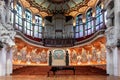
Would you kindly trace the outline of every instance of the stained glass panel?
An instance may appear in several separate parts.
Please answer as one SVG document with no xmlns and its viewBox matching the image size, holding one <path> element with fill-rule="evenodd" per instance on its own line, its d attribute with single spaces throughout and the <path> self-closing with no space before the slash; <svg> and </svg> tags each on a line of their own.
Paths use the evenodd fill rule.
<svg viewBox="0 0 120 80">
<path fill-rule="evenodd" d="M 16 21 L 15 20 L 17 27 L 16 25 L 16 29 L 17 29 L 21 31 L 22 31 L 22 8 L 20 4 L 17 4 L 16 7 L 17 10 Z M 12 16 L 13 18 L 13 13 Z M 13 4 L 12 3 L 12 5 L 13 5 Z"/>
<path fill-rule="evenodd" d="M 27 29 L 27 33 L 25 34 L 32 36 L 33 34 L 32 35 L 33 30 L 32 21 L 32 15 L 30 11 L 28 10 L 26 10 L 25 13 L 25 23 L 24 21 L 25 27 L 23 27 Z M 25 32 L 26 32 L 26 31 L 25 30 Z"/>
<path fill-rule="evenodd" d="M 38 37 L 38 26 L 34 26 L 34 37 Z"/>
<path fill-rule="evenodd" d="M 34 30 L 34 35 L 38 35 L 34 37 L 37 37 L 42 38 L 42 17 L 41 17 L 38 15 L 36 15 L 35 18 L 35 26 L 36 26 Z"/>
<path fill-rule="evenodd" d="M 96 30 L 98 30 L 104 26 L 102 26 L 103 24 L 103 17 L 102 10 L 100 4 L 98 4 L 96 8 Z"/>
<path fill-rule="evenodd" d="M 76 38 L 79 38 L 79 34 L 80 33 L 76 32 Z"/>
</svg>

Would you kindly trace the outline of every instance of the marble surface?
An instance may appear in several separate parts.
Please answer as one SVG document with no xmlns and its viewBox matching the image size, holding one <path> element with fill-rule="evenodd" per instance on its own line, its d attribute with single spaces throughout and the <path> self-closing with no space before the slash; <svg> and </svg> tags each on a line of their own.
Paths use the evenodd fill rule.
<svg viewBox="0 0 120 80">
<path fill-rule="evenodd" d="M 13 76 L 8 76 L 0 77 L 0 80 L 120 80 L 120 77 L 111 76 L 97 75 L 58 75 L 47 77 L 47 75 L 15 75 Z"/>
</svg>

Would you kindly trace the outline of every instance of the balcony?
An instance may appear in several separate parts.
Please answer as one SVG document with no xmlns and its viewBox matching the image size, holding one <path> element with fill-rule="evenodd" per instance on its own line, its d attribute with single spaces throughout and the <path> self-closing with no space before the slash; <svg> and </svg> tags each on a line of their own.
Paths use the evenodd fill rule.
<svg viewBox="0 0 120 80">
<path fill-rule="evenodd" d="M 44 46 L 51 47 L 69 47 L 74 46 L 74 42 L 75 42 L 74 38 L 61 39 L 57 38 L 55 39 L 45 38 L 43 41 Z"/>
</svg>

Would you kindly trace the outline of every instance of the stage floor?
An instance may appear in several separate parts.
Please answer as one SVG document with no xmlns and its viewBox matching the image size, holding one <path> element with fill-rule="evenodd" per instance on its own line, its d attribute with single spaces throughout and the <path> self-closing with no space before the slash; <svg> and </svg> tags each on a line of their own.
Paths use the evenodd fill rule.
<svg viewBox="0 0 120 80">
<path fill-rule="evenodd" d="M 97 75 L 58 75 L 47 77 L 47 75 L 14 75 L 12 76 L 0 77 L 0 80 L 120 80 L 120 77 L 111 76 Z"/>
<path fill-rule="evenodd" d="M 53 76 L 53 72 L 52 71 L 49 70 L 52 68 L 48 66 L 27 66 L 17 69 L 13 70 L 13 74 L 11 75 L 47 75 L 48 72 L 50 71 L 49 75 L 50 73 L 50 76 Z M 74 66 L 75 71 L 75 75 L 106 75 L 106 70 L 102 69 L 103 68 L 99 68 L 92 66 Z M 74 72 L 71 70 L 58 70 L 56 73 L 56 75 L 74 75 Z"/>
<path fill-rule="evenodd" d="M 53 76 L 53 73 L 51 72 L 49 77 L 48 78 L 47 73 L 51 68 L 52 67 L 45 66 L 41 67 L 37 66 L 25 66 L 27 67 L 23 67 L 18 69 L 13 70 L 13 74 L 9 76 L 1 77 L 0 76 L 0 80 L 120 80 L 120 77 L 118 77 L 106 75 L 106 70 L 96 67 L 91 66 L 87 66 L 75 67 L 76 71 L 75 70 L 75 74 L 74 76 L 72 71 L 65 70 L 61 71 L 57 71 L 55 76 L 54 74 Z"/>
</svg>

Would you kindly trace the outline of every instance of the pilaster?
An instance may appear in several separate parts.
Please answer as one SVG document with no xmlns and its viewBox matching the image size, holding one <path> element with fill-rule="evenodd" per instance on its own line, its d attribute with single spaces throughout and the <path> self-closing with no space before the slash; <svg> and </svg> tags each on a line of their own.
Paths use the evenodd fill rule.
<svg viewBox="0 0 120 80">
<path fill-rule="evenodd" d="M 4 45 L 4 46 L 0 51 L 0 76 L 5 76 L 6 74 L 6 52 L 7 54 L 6 49 L 6 45 Z"/>
<path fill-rule="evenodd" d="M 106 57 L 107 61 L 106 59 L 107 63 L 106 65 L 108 66 L 106 66 L 107 74 L 112 75 L 113 75 L 113 56 L 112 49 L 111 51 L 108 47 L 107 50 L 107 54 L 106 52 L 107 59 Z"/>
<path fill-rule="evenodd" d="M 12 61 L 12 47 L 8 47 L 7 49 L 6 60 L 6 74 L 8 75 L 12 74 L 12 64 L 13 66 Z"/>
</svg>

